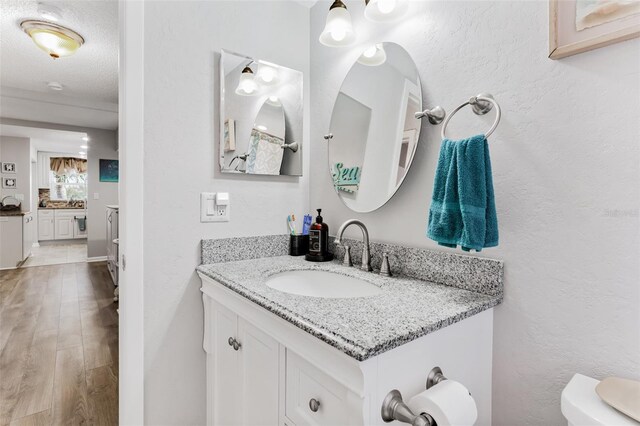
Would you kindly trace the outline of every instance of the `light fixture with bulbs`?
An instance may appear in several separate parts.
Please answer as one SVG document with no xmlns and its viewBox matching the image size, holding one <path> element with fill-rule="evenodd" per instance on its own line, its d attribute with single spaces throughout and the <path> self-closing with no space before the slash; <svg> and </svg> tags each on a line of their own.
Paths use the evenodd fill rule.
<svg viewBox="0 0 640 426">
<path fill-rule="evenodd" d="M 342 0 L 335 0 L 331 6 L 329 11 L 324 29 L 319 38 L 319 41 L 323 44 L 330 47 L 338 47 L 351 45 L 355 39 L 355 35 L 353 28 L 350 14 Z"/>
<path fill-rule="evenodd" d="M 76 32 L 68 28 L 49 22 L 34 20 L 24 20 L 20 25 L 24 32 L 29 35 L 37 46 L 55 59 L 72 55 L 84 44 L 84 38 Z"/>
<path fill-rule="evenodd" d="M 240 77 L 238 85 L 235 91 L 236 94 L 243 96 L 254 96 L 258 94 L 259 85 L 257 84 L 253 71 L 248 64 L 243 70 Z"/>
<path fill-rule="evenodd" d="M 377 66 L 381 65 L 386 62 L 387 56 L 382 43 L 377 43 L 364 50 L 364 51 L 358 59 L 358 63 L 368 66 Z"/>
<path fill-rule="evenodd" d="M 268 85 L 272 85 L 277 83 L 279 78 L 278 74 L 278 70 L 273 66 L 269 65 L 265 63 L 259 63 L 256 78 L 261 84 Z"/>
<path fill-rule="evenodd" d="M 364 15 L 369 21 L 376 22 L 393 22 L 405 16 L 408 10 L 409 5 L 408 0 L 365 0 L 366 5 Z"/>
</svg>

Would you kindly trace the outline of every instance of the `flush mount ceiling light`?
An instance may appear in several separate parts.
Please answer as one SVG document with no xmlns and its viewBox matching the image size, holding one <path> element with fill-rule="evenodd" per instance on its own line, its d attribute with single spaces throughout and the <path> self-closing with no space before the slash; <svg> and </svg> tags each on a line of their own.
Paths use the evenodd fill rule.
<svg viewBox="0 0 640 426">
<path fill-rule="evenodd" d="M 353 28 L 350 14 L 347 9 L 345 4 L 340 0 L 335 0 L 329 10 L 325 27 L 319 38 L 319 41 L 326 46 L 335 47 L 347 46 L 353 43 L 355 39 L 355 34 Z"/>
<path fill-rule="evenodd" d="M 382 44 L 378 42 L 378 44 L 373 45 L 365 50 L 358 59 L 358 63 L 368 66 L 377 66 L 381 65 L 386 62 L 387 56 Z"/>
<path fill-rule="evenodd" d="M 409 5 L 407 0 L 365 0 L 366 5 L 365 10 L 365 18 L 373 22 L 392 22 L 401 18 L 406 14 Z"/>
<path fill-rule="evenodd" d="M 240 77 L 238 86 L 235 91 L 236 94 L 243 96 L 253 96 L 258 94 L 258 85 L 255 79 L 253 72 L 249 66 L 246 66 L 243 70 Z"/>
<path fill-rule="evenodd" d="M 46 52 L 54 59 L 74 54 L 84 42 L 84 38 L 73 30 L 59 25 L 43 21 L 31 20 L 25 20 L 20 25 L 23 30 L 28 34 L 39 48 Z"/>
<path fill-rule="evenodd" d="M 272 85 L 278 82 L 278 72 L 276 68 L 267 64 L 261 63 L 258 67 L 256 78 L 260 83 L 267 85 Z"/>
</svg>

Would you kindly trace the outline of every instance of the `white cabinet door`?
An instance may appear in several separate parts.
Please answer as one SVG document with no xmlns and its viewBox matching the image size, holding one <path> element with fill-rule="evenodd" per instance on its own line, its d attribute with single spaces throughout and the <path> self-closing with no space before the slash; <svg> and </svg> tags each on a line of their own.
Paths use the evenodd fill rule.
<svg viewBox="0 0 640 426">
<path fill-rule="evenodd" d="M 240 410 L 241 403 L 239 398 L 240 394 L 240 381 L 238 376 L 239 366 L 239 350 L 234 350 L 233 346 L 229 344 L 230 339 L 236 339 L 238 318 L 236 314 L 219 304 L 214 302 L 212 324 L 214 328 L 214 340 L 213 344 L 214 366 L 213 371 L 207 374 L 213 374 L 213 395 L 209 396 L 213 405 L 213 417 L 211 425 L 226 425 L 230 426 L 241 425 Z"/>
<path fill-rule="evenodd" d="M 37 157 L 38 161 L 37 166 L 38 174 L 38 188 L 49 188 L 49 183 L 50 161 L 50 154 L 42 152 L 38 152 L 38 156 Z"/>
<path fill-rule="evenodd" d="M 54 232 L 56 240 L 61 239 L 72 239 L 74 234 L 73 230 L 75 222 L 73 217 L 64 216 L 62 217 L 55 217 L 55 227 Z"/>
<path fill-rule="evenodd" d="M 54 229 L 54 220 L 53 215 L 48 216 L 39 216 L 38 221 L 38 240 L 41 241 L 52 240 L 55 238 Z"/>
<path fill-rule="evenodd" d="M 238 340 L 241 345 L 239 349 L 240 363 L 239 362 L 240 372 L 239 378 L 241 391 L 240 404 L 242 424 L 246 426 L 253 425 L 278 426 L 279 408 L 278 404 L 279 398 L 279 346 L 278 342 L 240 317 L 238 323 Z"/>
</svg>

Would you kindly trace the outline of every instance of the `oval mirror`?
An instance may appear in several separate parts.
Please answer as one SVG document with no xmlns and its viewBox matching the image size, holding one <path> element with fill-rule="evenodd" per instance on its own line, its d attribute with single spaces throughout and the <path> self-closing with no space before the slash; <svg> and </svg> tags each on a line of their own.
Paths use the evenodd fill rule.
<svg viewBox="0 0 640 426">
<path fill-rule="evenodd" d="M 334 105 L 330 124 L 329 155 L 329 164 L 335 190 L 347 207 L 356 212 L 371 212 L 381 207 L 393 196 L 402 183 L 411 165 L 420 135 L 421 120 L 414 117 L 415 112 L 422 110 L 421 86 L 416 65 L 406 50 L 397 44 L 385 42 L 367 48 L 353 65 L 344 80 Z"/>
<path fill-rule="evenodd" d="M 279 175 L 284 154 L 285 128 L 285 115 L 282 105 L 277 97 L 270 97 L 265 100 L 256 117 L 252 130 L 251 130 L 246 162 L 246 174 L 254 174 Z"/>
</svg>

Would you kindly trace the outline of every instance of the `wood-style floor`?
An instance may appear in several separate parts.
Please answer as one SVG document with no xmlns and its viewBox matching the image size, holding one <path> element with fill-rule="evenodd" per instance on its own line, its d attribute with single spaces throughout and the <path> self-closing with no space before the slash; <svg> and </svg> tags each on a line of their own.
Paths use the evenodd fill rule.
<svg viewBox="0 0 640 426">
<path fill-rule="evenodd" d="M 113 299 L 113 287 L 105 262 L 41 266 L 0 272 L 0 425 L 118 425 L 118 317 Z"/>
</svg>

